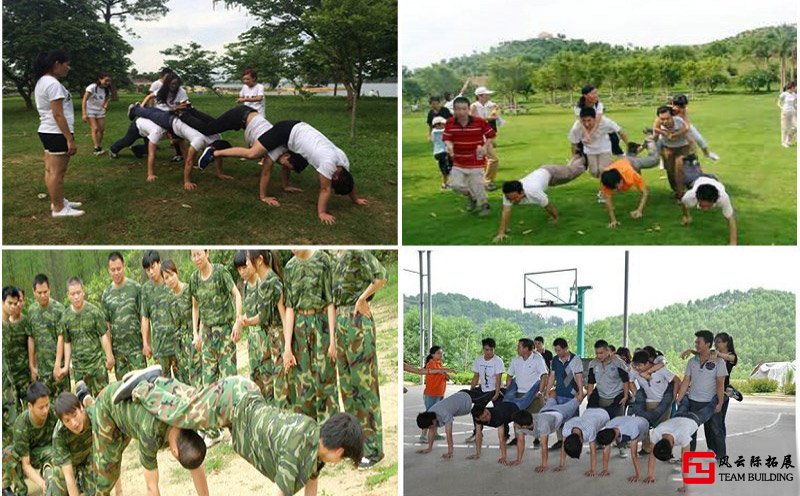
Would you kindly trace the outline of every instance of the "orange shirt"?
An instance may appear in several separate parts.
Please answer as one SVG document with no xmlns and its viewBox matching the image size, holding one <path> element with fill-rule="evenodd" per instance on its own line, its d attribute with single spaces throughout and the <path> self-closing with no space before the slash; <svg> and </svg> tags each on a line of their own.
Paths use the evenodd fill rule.
<svg viewBox="0 0 800 496">
<path fill-rule="evenodd" d="M 624 192 L 633 187 L 640 191 L 646 186 L 642 177 L 632 166 L 629 160 L 624 158 L 614 162 L 605 168 L 604 171 L 611 170 L 617 170 L 620 174 L 622 178 L 621 184 L 618 190 Z M 601 192 L 606 197 L 611 197 L 615 190 L 609 188 L 601 184 Z"/>
<path fill-rule="evenodd" d="M 443 397 L 445 393 L 447 378 L 447 374 L 434 374 L 430 375 L 426 375 L 424 394 L 426 396 Z M 442 369 L 443 367 L 442 363 L 436 360 L 432 359 L 427 364 L 425 368 L 428 370 L 437 369 Z"/>
</svg>

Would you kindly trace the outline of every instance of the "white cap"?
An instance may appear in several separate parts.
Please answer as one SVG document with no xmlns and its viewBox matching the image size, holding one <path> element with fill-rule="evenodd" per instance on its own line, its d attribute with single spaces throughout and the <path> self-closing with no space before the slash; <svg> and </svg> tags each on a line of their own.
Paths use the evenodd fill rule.
<svg viewBox="0 0 800 496">
<path fill-rule="evenodd" d="M 484 94 L 489 95 L 495 93 L 484 86 L 480 86 L 475 90 L 474 94 L 477 96 L 484 95 Z"/>
<path fill-rule="evenodd" d="M 432 125 L 443 124 L 447 123 L 445 118 L 441 116 L 437 116 L 432 119 Z"/>
</svg>

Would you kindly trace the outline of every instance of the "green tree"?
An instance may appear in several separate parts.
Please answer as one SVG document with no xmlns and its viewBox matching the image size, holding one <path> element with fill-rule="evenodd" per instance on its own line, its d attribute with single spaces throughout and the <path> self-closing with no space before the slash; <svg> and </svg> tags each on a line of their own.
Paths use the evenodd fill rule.
<svg viewBox="0 0 800 496">
<path fill-rule="evenodd" d="M 408 102 L 412 104 L 417 104 L 424 97 L 425 93 L 421 85 L 415 76 L 414 72 L 409 70 L 405 67 L 402 68 L 402 86 L 403 98 Z"/>
<path fill-rule="evenodd" d="M 124 27 L 129 17 L 138 21 L 154 21 L 166 15 L 169 11 L 167 5 L 167 0 L 89 0 L 93 4 L 106 24 L 110 24 L 112 20 L 117 19 Z"/>
<path fill-rule="evenodd" d="M 243 71 L 248 68 L 255 70 L 261 83 L 273 88 L 278 86 L 282 77 L 289 77 L 288 69 L 283 58 L 290 48 L 276 44 L 274 39 L 264 35 L 258 25 L 241 34 L 236 42 L 225 44 L 225 52 L 219 61 L 221 66 L 226 70 L 229 79 L 239 79 Z"/>
<path fill-rule="evenodd" d="M 57 48 L 60 41 L 69 40 L 69 45 L 65 46 L 71 58 L 71 71 L 63 82 L 72 91 L 81 91 L 99 72 L 108 72 L 116 81 L 125 81 L 131 63 L 127 56 L 133 49 L 120 35 L 116 27 L 100 22 L 89 4 L 85 2 L 64 2 L 57 0 L 39 0 L 35 2 L 24 0 L 7 0 L 3 4 L 3 75 L 15 88 L 22 97 L 28 109 L 33 109 L 31 95 L 36 82 L 33 78 L 33 62 L 39 52 Z"/>
<path fill-rule="evenodd" d="M 431 95 L 442 95 L 448 92 L 452 93 L 456 91 L 461 87 L 463 82 L 453 69 L 446 65 L 442 64 L 434 64 L 430 66 L 416 70 L 415 75 L 417 79 L 420 83 L 424 91 Z"/>
<path fill-rule="evenodd" d="M 532 92 L 531 82 L 531 78 L 534 68 L 533 63 L 522 57 L 517 57 L 509 59 L 500 59 L 489 64 L 489 72 L 492 85 L 497 88 L 500 94 L 507 98 L 512 105 L 516 105 L 516 94 L 528 94 Z"/>
<path fill-rule="evenodd" d="M 532 80 L 534 87 L 547 92 L 550 96 L 550 103 L 555 103 L 555 93 L 558 88 L 558 80 L 555 66 L 552 64 L 546 64 L 532 73 Z"/>
<path fill-rule="evenodd" d="M 203 49 L 201 45 L 193 41 L 187 47 L 176 45 L 159 52 L 169 58 L 165 58 L 164 63 L 175 71 L 182 79 L 184 84 L 192 86 L 202 86 L 214 92 L 219 96 L 219 94 L 213 87 L 214 81 L 219 64 L 218 59 L 215 53 L 208 50 Z"/>
</svg>

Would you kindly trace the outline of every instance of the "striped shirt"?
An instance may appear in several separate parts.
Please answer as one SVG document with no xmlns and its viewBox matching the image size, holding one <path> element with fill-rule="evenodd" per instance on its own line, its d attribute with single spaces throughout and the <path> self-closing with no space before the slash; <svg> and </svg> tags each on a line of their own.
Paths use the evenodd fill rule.
<svg viewBox="0 0 800 496">
<path fill-rule="evenodd" d="M 496 133 L 483 118 L 470 116 L 466 125 L 464 127 L 456 121 L 454 117 L 449 118 L 446 124 L 443 139 L 446 142 L 452 142 L 454 153 L 453 159 L 455 167 L 470 168 L 481 168 L 485 165 L 485 161 L 482 157 L 479 161 L 477 154 L 477 147 L 484 145 L 485 139 L 490 139 L 495 137 Z"/>
</svg>

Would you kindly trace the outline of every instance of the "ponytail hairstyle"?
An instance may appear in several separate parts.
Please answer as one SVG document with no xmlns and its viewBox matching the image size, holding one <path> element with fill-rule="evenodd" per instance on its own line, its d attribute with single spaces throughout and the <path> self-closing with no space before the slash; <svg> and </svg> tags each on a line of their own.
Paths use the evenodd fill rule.
<svg viewBox="0 0 800 496">
<path fill-rule="evenodd" d="M 62 49 L 55 49 L 44 52 L 39 52 L 33 63 L 33 71 L 34 79 L 37 80 L 51 71 L 53 67 L 56 63 L 64 63 L 69 61 L 70 59 L 69 55 Z"/>
<path fill-rule="evenodd" d="M 727 344 L 728 353 L 735 353 L 735 349 L 733 337 L 726 332 L 719 332 L 715 337 L 715 339 L 719 339 Z"/>
<path fill-rule="evenodd" d="M 278 276 L 281 281 L 283 280 L 283 269 L 280 262 L 280 256 L 276 250 L 265 250 L 248 250 L 247 255 L 251 263 L 255 264 L 256 260 L 261 257 L 264 263 L 269 266 L 272 271 Z"/>
<path fill-rule="evenodd" d="M 107 100 L 110 96 L 109 89 L 100 85 L 100 81 L 105 78 L 110 76 L 110 74 L 106 72 L 100 72 L 94 82 L 96 85 L 98 90 L 102 89 L 104 92 L 104 100 Z"/>
<path fill-rule="evenodd" d="M 182 84 L 182 80 L 176 73 L 170 73 L 166 75 L 162 85 L 156 95 L 156 101 L 169 105 L 170 101 L 174 102 L 178 90 Z M 178 88 L 174 92 L 170 88 L 173 80 L 178 80 Z"/>
<path fill-rule="evenodd" d="M 433 355 L 443 348 L 440 346 L 433 346 L 429 349 L 429 353 L 427 356 L 425 360 L 425 367 L 427 367 L 428 363 L 433 359 Z"/>
</svg>

